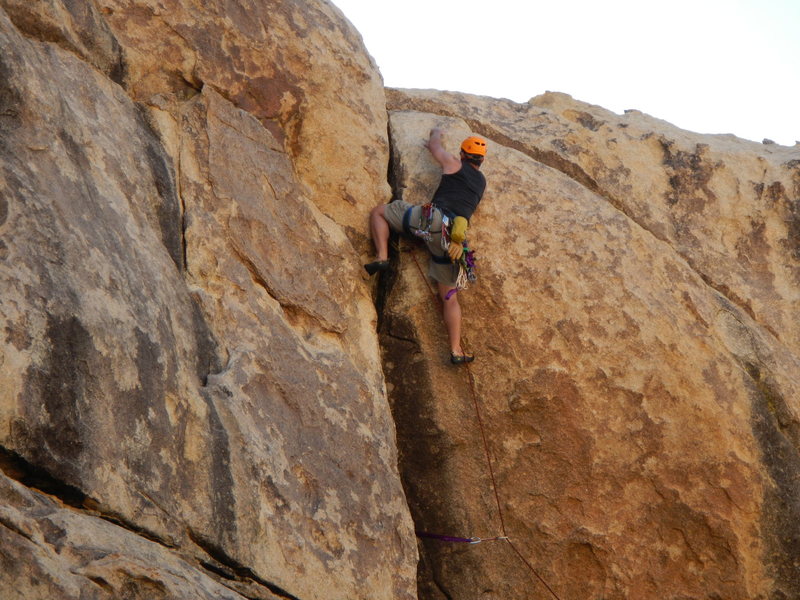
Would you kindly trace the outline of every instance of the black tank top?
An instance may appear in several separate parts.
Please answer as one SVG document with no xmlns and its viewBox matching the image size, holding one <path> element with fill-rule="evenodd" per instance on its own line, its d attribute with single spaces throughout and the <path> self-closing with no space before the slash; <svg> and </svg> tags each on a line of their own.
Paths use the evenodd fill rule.
<svg viewBox="0 0 800 600">
<path fill-rule="evenodd" d="M 486 181 L 484 175 L 469 163 L 463 160 L 460 171 L 452 174 L 443 174 L 438 188 L 434 194 L 432 201 L 433 205 L 456 216 L 461 216 L 469 220 L 480 202 L 486 186 Z"/>
</svg>

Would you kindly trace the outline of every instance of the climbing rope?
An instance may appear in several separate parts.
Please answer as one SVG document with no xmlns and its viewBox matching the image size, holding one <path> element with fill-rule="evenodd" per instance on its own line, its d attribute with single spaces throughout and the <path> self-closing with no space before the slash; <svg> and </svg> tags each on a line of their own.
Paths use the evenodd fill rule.
<svg viewBox="0 0 800 600">
<path fill-rule="evenodd" d="M 495 476 L 487 437 L 480 410 L 475 384 L 475 379 L 469 364 L 466 364 L 468 380 L 477 420 L 481 434 L 489 473 L 498 513 L 502 535 L 487 539 L 475 538 L 459 538 L 452 536 L 444 536 L 422 532 L 417 532 L 417 536 L 438 539 L 443 541 L 477 543 L 481 541 L 499 540 L 506 541 L 516 555 L 521 561 L 556 600 L 561 599 L 513 543 L 507 533 L 497 482 Z M 438 298 L 437 294 L 426 277 L 412 248 L 411 255 L 422 278 L 434 298 Z"/>
<path fill-rule="evenodd" d="M 508 544 L 519 558 L 528 568 L 532 573 L 556 600 L 560 600 L 560 598 L 540 575 L 512 542 L 508 536 L 504 521 L 498 489 L 492 466 L 492 462 L 487 439 L 477 399 L 474 376 L 468 364 L 467 367 L 472 398 L 475 406 L 476 416 L 484 443 L 484 448 L 498 511 L 498 515 L 501 525 L 501 530 Z"/>
</svg>

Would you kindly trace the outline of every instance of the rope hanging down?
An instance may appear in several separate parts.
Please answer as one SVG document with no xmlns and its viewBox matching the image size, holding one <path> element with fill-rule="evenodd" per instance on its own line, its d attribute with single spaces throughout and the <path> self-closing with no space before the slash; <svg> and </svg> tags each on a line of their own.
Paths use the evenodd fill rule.
<svg viewBox="0 0 800 600">
<path fill-rule="evenodd" d="M 559 597 L 512 542 L 507 533 L 497 484 L 494 472 L 487 438 L 481 415 L 475 387 L 475 381 L 469 364 L 466 364 L 468 380 L 477 420 L 483 441 L 484 449 L 501 527 L 502 535 L 491 540 L 505 540 L 520 560 L 556 600 L 560 600 Z M 457 538 L 453 536 L 436 536 L 436 534 L 424 534 L 424 532 L 416 532 L 421 537 L 431 537 L 445 541 L 477 543 L 471 540 L 490 541 L 477 538 Z M 424 273 L 412 248 L 412 257 L 421 276 L 434 298 L 438 297 Z"/>
</svg>

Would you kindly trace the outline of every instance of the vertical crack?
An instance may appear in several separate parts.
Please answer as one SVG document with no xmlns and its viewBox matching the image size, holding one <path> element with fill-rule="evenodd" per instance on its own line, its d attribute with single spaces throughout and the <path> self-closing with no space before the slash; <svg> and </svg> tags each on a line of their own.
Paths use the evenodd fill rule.
<svg viewBox="0 0 800 600">
<path fill-rule="evenodd" d="M 393 288 L 398 276 L 398 265 L 400 253 L 400 236 L 391 231 L 389 241 L 389 257 L 390 265 L 388 269 L 378 274 L 378 278 L 375 299 L 375 305 L 377 317 L 377 332 L 381 332 L 385 324 L 385 309 L 387 300 Z M 395 151 L 391 143 L 391 131 L 388 131 L 390 157 L 387 172 L 387 180 L 392 192 L 392 200 L 402 198 L 402 191 L 399 186 L 397 177 L 398 159 Z M 386 125 L 389 130 L 391 125 Z"/>
<path fill-rule="evenodd" d="M 770 382 L 768 377 L 756 364 L 746 363 L 745 367 L 754 387 L 753 415 L 751 419 L 754 435 L 760 447 L 763 462 L 773 484 L 766 487 L 761 519 L 767 544 L 766 560 L 771 568 L 774 581 L 772 598 L 800 598 L 800 563 L 796 560 L 800 555 L 800 480 L 797 475 L 800 471 L 800 424 L 793 418 L 785 400 Z"/>
</svg>

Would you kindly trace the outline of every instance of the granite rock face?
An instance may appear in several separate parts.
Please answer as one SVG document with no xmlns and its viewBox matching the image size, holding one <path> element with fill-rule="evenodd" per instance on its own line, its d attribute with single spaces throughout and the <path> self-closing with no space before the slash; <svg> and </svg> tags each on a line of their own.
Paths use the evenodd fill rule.
<svg viewBox="0 0 800 600">
<path fill-rule="evenodd" d="M 166 97 L 186 98 L 209 86 L 237 107 L 255 116 L 286 147 L 301 182 L 310 189 L 309 199 L 344 228 L 357 244 L 363 241 L 363 213 L 379 202 L 388 200 L 389 190 L 386 180 L 387 132 L 383 83 L 376 66 L 364 49 L 359 35 L 332 4 L 324 0 L 314 2 L 234 0 L 207 2 L 199 0 L 99 0 L 98 4 L 126 52 L 125 85 L 135 100 L 150 105 Z"/>
<path fill-rule="evenodd" d="M 51 600 L 55 598 L 170 598 L 214 600 L 241 600 L 246 597 L 217 582 L 209 575 L 162 545 L 96 516 L 65 507 L 56 500 L 36 492 L 0 473 L 0 566 L 0 587 L 4 600 Z M 270 594 L 259 597 L 274 599 L 282 597 Z"/>
<path fill-rule="evenodd" d="M 44 41 L 53 43 L 73 53 L 105 74 L 114 81 L 120 82 L 125 68 L 121 47 L 95 4 L 91 2 L 78 2 L 59 0 L 42 0 L 32 3 L 25 0 L 5 0 L 2 5 L 8 16 L 22 34 Z"/>
<path fill-rule="evenodd" d="M 387 190 L 386 114 L 380 80 L 367 55 L 349 24 L 327 3 L 249 5 L 271 23 L 259 55 L 232 66 L 230 58 L 248 50 L 242 37 L 252 32 L 229 20 L 214 30 L 216 15 L 236 15 L 234 3 L 173 5 L 168 12 L 189 19 L 183 24 L 162 20 L 157 3 L 91 4 L 51 2 L 29 5 L 9 1 L 0 12 L 0 348 L 0 453 L 9 491 L 2 519 L 2 560 L 17 565 L 2 574 L 3 596 L 62 598 L 415 598 L 416 546 L 398 471 L 394 429 L 385 391 L 371 294 L 359 271 L 367 223 L 344 226 L 332 218 L 358 204 L 361 215 Z M 337 160 L 365 165 L 353 177 L 312 156 L 339 143 L 336 132 L 313 131 L 328 111 L 348 117 L 360 141 L 338 149 Z M 275 49 L 273 37 L 306 54 L 302 65 L 271 56 L 273 79 L 296 77 L 297 97 L 265 80 L 255 65 Z M 367 107 L 358 113 L 344 97 L 323 107 L 303 95 L 305 87 L 328 97 L 322 82 L 335 80 Z M 182 87 L 176 56 L 185 51 L 197 60 Z M 149 29 L 150 18 L 174 31 L 183 46 Z M 319 19 L 327 19 L 324 48 L 302 39 L 317 40 Z M 319 146 L 304 144 L 303 135 L 321 136 Z M 280 98 L 293 105 L 280 114 Z"/>
<path fill-rule="evenodd" d="M 1 0 L 0 5 L 0 598 L 438 599 L 547 598 L 588 598 L 709 598 L 781 600 L 800 597 L 800 328 L 800 150 L 687 132 L 632 110 L 621 116 L 552 92 L 524 104 L 438 91 L 387 90 L 357 33 L 330 1 L 181 0 Z M 440 172 L 422 145 L 432 126 L 444 126 L 451 151 L 471 131 L 489 138 L 488 191 L 473 219 L 470 240 L 477 249 L 479 281 L 458 296 L 464 309 L 465 345 L 479 356 L 470 368 L 450 366 L 438 302 L 425 277 L 425 251 L 403 240 L 388 273 L 369 283 L 360 265 L 372 254 L 366 214 L 394 193 L 416 204 L 428 201 Z M 414 529 L 432 534 L 505 539 L 469 545 L 414 538 Z"/>
<path fill-rule="evenodd" d="M 479 358 L 468 370 L 451 368 L 438 303 L 421 274 L 427 257 L 413 242 L 402 241 L 381 330 L 392 401 L 398 423 L 404 479 L 418 529 L 462 537 L 507 535 L 511 539 L 469 546 L 424 540 L 420 576 L 420 598 L 552 598 L 537 574 L 562 598 L 790 598 L 799 597 L 800 349 L 793 315 L 798 298 L 796 231 L 800 150 L 751 143 L 728 136 L 698 136 L 635 112 L 620 116 L 555 93 L 534 99 L 527 105 L 441 92 L 389 90 L 394 184 L 408 202 L 425 203 L 438 182 L 439 170 L 421 144 L 432 126 L 446 127 L 451 152 L 470 132 L 485 135 L 491 144 L 483 169 L 490 185 L 472 221 L 471 246 L 477 247 L 479 282 L 459 295 L 465 316 L 465 343 Z"/>
<path fill-rule="evenodd" d="M 688 132 L 634 110 L 620 116 L 601 108 L 573 100 L 565 94 L 547 93 L 521 105 L 508 101 L 444 93 L 388 91 L 390 106 L 457 117 L 494 140 L 562 173 L 598 195 L 659 240 L 668 243 L 712 287 L 728 297 L 785 344 L 795 349 L 800 347 L 800 329 L 794 316 L 800 308 L 800 208 L 796 199 L 800 196 L 800 166 L 797 148 L 759 144 L 724 135 L 704 136 Z"/>
</svg>

